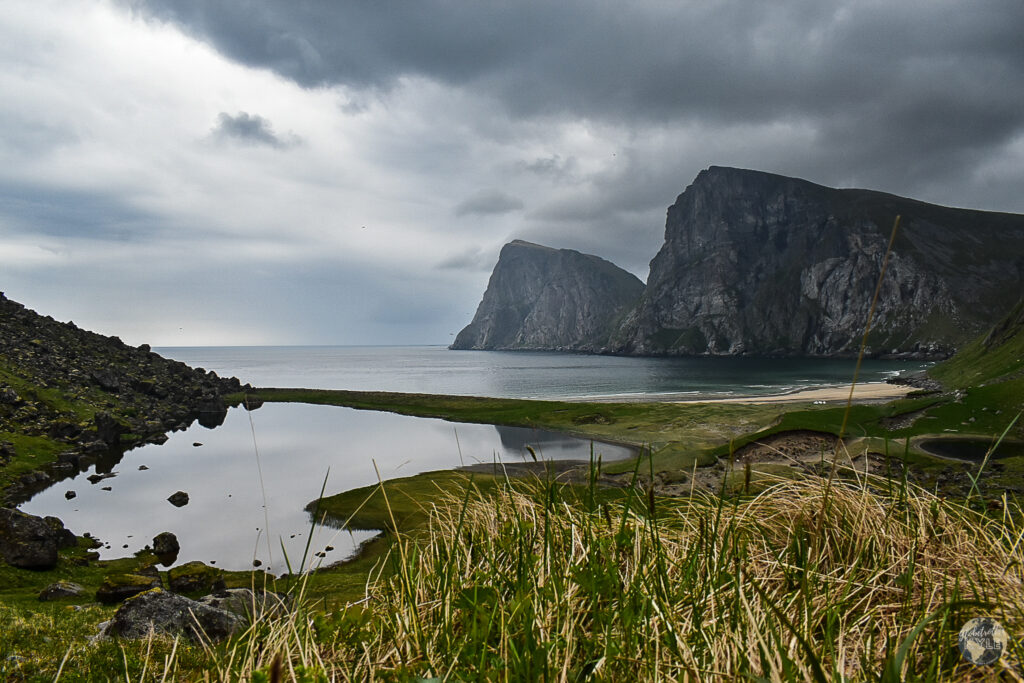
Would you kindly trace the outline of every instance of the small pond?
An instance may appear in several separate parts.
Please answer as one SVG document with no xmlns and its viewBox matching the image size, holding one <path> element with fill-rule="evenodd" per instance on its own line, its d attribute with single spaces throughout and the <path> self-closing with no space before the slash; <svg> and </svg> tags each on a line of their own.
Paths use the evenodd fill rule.
<svg viewBox="0 0 1024 683">
<path fill-rule="evenodd" d="M 927 452 L 938 456 L 968 461 L 982 461 L 995 442 L 989 439 L 976 439 L 952 437 L 940 438 L 927 439 L 918 443 L 918 447 Z M 1024 456 L 1024 442 L 1004 441 L 992 452 L 991 459 Z"/>
<path fill-rule="evenodd" d="M 170 434 L 168 442 L 128 451 L 117 463 L 103 462 L 38 494 L 19 507 L 28 514 L 57 516 L 78 535 L 88 532 L 104 541 L 101 558 L 125 557 L 151 543 L 154 535 L 167 530 L 177 535 L 182 549 L 175 564 L 198 560 L 226 569 L 250 569 L 257 558 L 270 573 L 279 574 L 287 571 L 281 547 L 283 543 L 296 570 L 311 531 L 310 516 L 303 507 L 318 497 L 326 475 L 328 495 L 378 482 L 374 461 L 385 479 L 485 462 L 521 462 L 530 458 L 524 447 L 529 444 L 541 458 L 556 460 L 587 460 L 592 442 L 561 434 L 528 429 L 459 423 L 329 406 L 269 403 L 253 412 L 232 408 L 222 426 L 211 430 L 195 424 L 186 431 Z M 324 565 L 344 559 L 376 532 L 352 532 L 317 526 L 314 530 L 309 552 L 325 552 Z M 596 442 L 593 450 L 606 461 L 630 457 L 633 449 Z M 166 499 L 178 490 L 189 493 L 189 503 L 177 508 Z M 98 472 L 112 471 L 117 475 L 91 484 L 87 477 Z"/>
</svg>

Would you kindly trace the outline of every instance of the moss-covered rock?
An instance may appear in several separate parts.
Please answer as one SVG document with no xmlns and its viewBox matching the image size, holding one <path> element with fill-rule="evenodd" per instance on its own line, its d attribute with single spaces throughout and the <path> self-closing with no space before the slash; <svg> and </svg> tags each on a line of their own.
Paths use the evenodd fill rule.
<svg viewBox="0 0 1024 683">
<path fill-rule="evenodd" d="M 222 571 L 206 565 L 198 560 L 170 569 L 168 573 L 168 579 L 170 590 L 177 593 L 191 593 L 206 592 L 212 590 L 214 583 L 222 576 Z"/>
<path fill-rule="evenodd" d="M 96 597 L 98 601 L 107 604 L 117 603 L 154 588 L 162 587 L 162 582 L 158 574 L 154 573 L 117 573 L 107 575 L 97 590 Z"/>
</svg>

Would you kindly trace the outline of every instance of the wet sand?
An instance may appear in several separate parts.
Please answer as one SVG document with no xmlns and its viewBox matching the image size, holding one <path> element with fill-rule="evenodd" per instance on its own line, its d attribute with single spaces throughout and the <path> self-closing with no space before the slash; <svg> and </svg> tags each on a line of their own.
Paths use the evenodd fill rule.
<svg viewBox="0 0 1024 683">
<path fill-rule="evenodd" d="M 850 385 L 842 386 L 813 388 L 782 394 L 763 396 L 734 397 L 714 399 L 701 399 L 674 401 L 680 403 L 735 403 L 758 404 L 781 403 L 801 403 L 823 401 L 828 403 L 845 402 L 850 397 Z M 852 399 L 856 402 L 887 401 L 905 397 L 909 392 L 914 391 L 913 387 L 877 382 L 856 385 Z"/>
</svg>

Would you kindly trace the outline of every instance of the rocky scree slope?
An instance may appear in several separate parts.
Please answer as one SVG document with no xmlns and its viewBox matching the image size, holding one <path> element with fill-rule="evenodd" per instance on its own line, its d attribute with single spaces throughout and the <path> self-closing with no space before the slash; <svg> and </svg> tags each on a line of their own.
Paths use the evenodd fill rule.
<svg viewBox="0 0 1024 683">
<path fill-rule="evenodd" d="M 635 305 L 644 289 L 643 283 L 633 275 L 601 258 L 566 249 L 555 249 L 517 240 L 503 247 L 483 298 L 471 323 L 459 333 L 451 347 L 455 349 L 599 351 L 607 345 L 609 334 Z"/>
<path fill-rule="evenodd" d="M 15 501 L 61 477 L 74 474 L 105 454 L 148 442 L 163 442 L 166 432 L 186 428 L 194 419 L 213 427 L 223 421 L 227 407 L 223 396 L 245 390 L 237 378 L 226 378 L 161 357 L 145 345 L 130 348 L 119 339 L 82 330 L 70 322 L 64 324 L 30 310 L 0 294 L 0 482 L 8 501 Z"/>
<path fill-rule="evenodd" d="M 793 178 L 749 170 L 712 167 L 701 173 L 668 210 L 664 245 L 652 261 L 647 288 L 636 310 L 613 336 L 608 352 L 636 354 L 738 354 L 823 356 L 852 355 L 857 351 L 895 216 L 903 216 L 879 300 L 869 344 L 872 354 L 942 358 L 998 320 L 1016 302 L 1024 287 L 1024 216 L 941 207 L 874 191 L 834 189 Z"/>
</svg>

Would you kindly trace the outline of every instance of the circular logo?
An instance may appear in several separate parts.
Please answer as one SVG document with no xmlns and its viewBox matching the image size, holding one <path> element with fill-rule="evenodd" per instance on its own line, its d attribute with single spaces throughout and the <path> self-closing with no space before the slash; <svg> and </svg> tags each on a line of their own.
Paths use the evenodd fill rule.
<svg viewBox="0 0 1024 683">
<path fill-rule="evenodd" d="M 968 662 L 980 666 L 991 664 L 999 659 L 1008 642 L 1008 636 L 1002 625 L 994 619 L 987 617 L 980 617 L 972 619 L 965 623 L 959 633 L 958 643 L 961 654 Z"/>
</svg>

